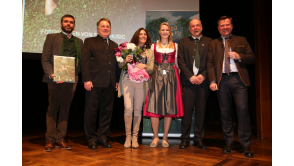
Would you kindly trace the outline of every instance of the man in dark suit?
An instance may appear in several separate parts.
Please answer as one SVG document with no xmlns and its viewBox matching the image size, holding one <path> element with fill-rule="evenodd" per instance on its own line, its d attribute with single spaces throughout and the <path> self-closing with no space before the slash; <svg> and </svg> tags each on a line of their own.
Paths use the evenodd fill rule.
<svg viewBox="0 0 294 166">
<path fill-rule="evenodd" d="M 113 108 L 113 104 L 115 96 L 115 90 L 118 86 L 120 71 L 117 61 L 116 61 L 114 48 L 118 48 L 118 44 L 109 39 L 109 36 L 111 32 L 111 24 L 110 20 L 106 18 L 101 18 L 97 23 L 97 31 L 98 33 L 97 37 L 87 38 L 85 39 L 84 46 L 82 50 L 82 79 L 84 83 L 84 87 L 86 90 L 85 98 L 86 96 L 85 104 L 84 123 L 84 127 L 89 149 L 97 149 L 97 144 L 105 148 L 111 148 L 111 144 L 108 142 L 107 137 L 109 133 L 112 114 Z M 99 123 L 98 132 L 96 129 L 96 123 L 97 115 L 99 115 Z M 100 110 L 98 110 L 100 106 Z"/>
<path fill-rule="evenodd" d="M 232 18 L 227 16 L 223 16 L 218 19 L 218 30 L 221 35 L 221 37 L 212 41 L 209 46 L 208 57 L 209 59 L 207 63 L 208 78 L 210 83 L 210 88 L 212 91 L 216 91 L 219 105 L 220 108 L 221 122 L 226 145 L 223 149 L 222 153 L 231 153 L 234 148 L 234 131 L 231 114 L 232 100 L 234 98 L 238 119 L 238 138 L 242 148 L 242 151 L 245 157 L 253 157 L 253 153 L 250 151 L 251 137 L 251 132 L 250 119 L 248 111 L 248 97 L 247 86 L 250 86 L 250 83 L 246 64 L 251 64 L 255 62 L 255 57 L 251 48 L 247 41 L 244 37 L 232 35 L 233 24 L 232 23 Z"/>
<path fill-rule="evenodd" d="M 45 41 L 42 54 L 42 65 L 44 72 L 44 76 L 42 81 L 48 84 L 48 94 L 49 105 L 46 116 L 46 123 L 47 127 L 46 136 L 45 151 L 51 152 L 55 146 L 64 149 L 70 150 L 71 148 L 64 140 L 65 135 L 66 135 L 70 106 L 73 98 L 77 83 L 81 56 L 81 50 L 83 45 L 83 41 L 76 37 L 71 34 L 75 26 L 75 21 L 73 16 L 69 15 L 64 15 L 61 19 L 61 25 L 62 32 L 54 34 L 48 34 Z M 62 81 L 54 82 L 53 79 L 57 76 L 53 74 L 53 69 L 54 55 L 71 57 L 75 57 L 75 63 L 76 61 L 75 70 L 75 83 L 65 83 Z M 58 122 L 57 119 L 57 112 L 59 111 Z M 57 122 L 57 128 L 56 125 L 56 120 Z"/>
<path fill-rule="evenodd" d="M 207 52 L 208 44 L 212 39 L 202 35 L 202 26 L 201 21 L 197 19 L 192 19 L 189 25 L 189 29 L 191 36 L 183 38 L 179 42 L 178 60 L 179 68 L 181 69 L 180 80 L 181 78 L 183 97 L 184 117 L 182 117 L 181 126 L 182 135 L 181 138 L 182 140 L 179 146 L 180 149 L 185 149 L 189 145 L 190 139 L 190 133 L 192 118 L 193 111 L 195 107 L 194 135 L 194 146 L 203 149 L 207 149 L 203 142 L 204 136 L 204 124 L 206 105 L 207 99 L 210 91 L 209 88 L 209 83 L 207 79 L 206 65 L 207 61 Z"/>
</svg>

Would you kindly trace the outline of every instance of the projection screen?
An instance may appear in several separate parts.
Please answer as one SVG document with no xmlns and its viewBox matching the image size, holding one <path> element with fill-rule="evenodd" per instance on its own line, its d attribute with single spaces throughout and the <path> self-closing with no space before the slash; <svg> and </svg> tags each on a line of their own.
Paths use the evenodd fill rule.
<svg viewBox="0 0 294 166">
<path fill-rule="evenodd" d="M 97 35 L 96 23 L 101 18 L 106 17 L 111 20 L 111 33 L 110 38 L 119 44 L 131 40 L 132 36 L 137 29 L 141 27 L 145 27 L 146 10 L 199 10 L 199 0 L 180 0 L 182 1 L 174 0 L 165 1 L 151 0 L 23 0 L 24 5 L 23 14 L 23 39 L 22 52 L 42 53 L 42 51 L 44 42 L 47 34 L 60 32 L 60 20 L 63 15 L 70 14 L 75 17 L 75 28 L 73 34 L 83 40 L 88 37 L 93 37 Z"/>
</svg>

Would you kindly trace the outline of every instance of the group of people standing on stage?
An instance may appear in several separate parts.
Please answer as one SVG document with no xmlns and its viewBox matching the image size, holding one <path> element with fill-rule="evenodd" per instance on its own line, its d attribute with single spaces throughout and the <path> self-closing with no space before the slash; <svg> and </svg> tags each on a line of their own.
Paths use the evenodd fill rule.
<svg viewBox="0 0 294 166">
<path fill-rule="evenodd" d="M 129 79 L 128 70 L 122 69 L 125 64 L 133 61 L 131 54 L 126 57 L 123 62 L 117 62 L 115 55 L 115 49 L 119 45 L 108 38 L 111 32 L 111 21 L 106 18 L 101 18 L 97 23 L 97 37 L 86 38 L 84 42 L 71 34 L 75 25 L 74 17 L 70 15 L 64 15 L 61 19 L 61 33 L 47 35 L 42 54 L 42 64 L 44 72 L 43 82 L 48 82 L 48 94 L 49 105 L 46 116 L 47 125 L 45 151 L 51 152 L 54 147 L 65 149 L 72 149 L 64 140 L 66 134 L 69 112 L 78 79 L 78 72 L 82 73 L 82 81 L 86 90 L 85 101 L 84 124 L 85 135 L 87 140 L 89 149 L 97 149 L 97 145 L 106 148 L 112 147 L 107 138 L 109 133 L 115 95 L 115 91 L 118 90 L 118 97 L 124 96 L 124 115 L 126 138 L 124 148 L 139 148 L 138 135 L 142 115 L 150 117 L 154 138 L 150 146 L 154 148 L 158 146 L 159 140 L 158 134 L 159 118 L 164 117 L 164 133 L 162 141 L 162 147 L 169 147 L 168 134 L 172 118 L 181 118 L 181 142 L 178 148 L 183 149 L 189 147 L 192 116 L 193 111 L 195 107 L 194 138 L 194 146 L 203 149 L 207 148 L 204 142 L 204 124 L 206 105 L 210 90 L 216 91 L 220 109 L 221 121 L 226 145 L 223 149 L 222 153 L 231 153 L 234 149 L 234 132 L 231 115 L 232 98 L 235 102 L 238 118 L 238 137 L 245 157 L 253 157 L 250 147 L 251 141 L 251 134 L 250 119 L 248 111 L 248 99 L 247 88 L 250 84 L 246 64 L 254 63 L 255 57 L 247 41 L 244 37 L 232 35 L 233 26 L 231 17 L 225 16 L 220 17 L 218 21 L 218 29 L 221 37 L 214 40 L 202 35 L 202 25 L 200 20 L 192 19 L 189 25 L 190 36 L 181 39 L 178 44 L 172 42 L 171 27 L 166 21 L 159 26 L 159 40 L 151 45 L 151 39 L 146 29 L 140 28 L 135 32 L 130 42 L 144 50 L 139 56 L 139 62 L 135 67 L 146 70 L 151 79 L 141 82 L 133 82 Z M 76 56 L 76 83 L 53 82 L 53 55 Z M 99 113 L 99 126 L 97 132 L 96 125 L 96 120 Z M 142 111 L 144 101 L 145 106 Z M 59 110 L 58 119 L 57 114 Z"/>
</svg>

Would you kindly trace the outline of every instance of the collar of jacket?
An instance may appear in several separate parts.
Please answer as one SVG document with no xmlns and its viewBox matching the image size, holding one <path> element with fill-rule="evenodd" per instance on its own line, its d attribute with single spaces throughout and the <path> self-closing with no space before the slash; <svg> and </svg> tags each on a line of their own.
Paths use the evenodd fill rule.
<svg viewBox="0 0 294 166">
<path fill-rule="evenodd" d="M 190 34 L 189 38 L 191 41 L 195 41 L 195 40 Z M 203 37 L 203 35 L 201 36 L 199 42 Z"/>
<path fill-rule="evenodd" d="M 222 35 L 221 37 L 220 35 L 219 39 L 222 43 L 223 40 Z M 230 34 L 229 39 L 232 39 L 233 38 L 233 34 Z"/>
<path fill-rule="evenodd" d="M 109 41 L 109 37 L 107 38 L 105 38 L 101 37 L 98 33 L 97 37 L 103 40 L 104 40 L 108 39 Z"/>
</svg>

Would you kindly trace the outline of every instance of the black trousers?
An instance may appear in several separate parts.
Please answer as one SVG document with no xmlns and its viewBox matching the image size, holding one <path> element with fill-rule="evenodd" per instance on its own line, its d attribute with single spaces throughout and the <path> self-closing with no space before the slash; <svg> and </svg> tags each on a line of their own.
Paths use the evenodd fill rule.
<svg viewBox="0 0 294 166">
<path fill-rule="evenodd" d="M 232 110 L 231 112 L 232 104 L 232 98 L 234 101 L 236 106 L 236 110 L 238 119 L 238 138 L 240 143 L 242 147 L 249 147 L 251 143 L 251 131 L 250 118 L 248 110 L 248 93 L 247 88 L 244 84 L 240 78 L 239 74 L 231 75 L 230 76 L 223 74 L 222 78 L 218 87 L 217 96 L 220 109 L 221 122 L 224 136 L 226 144 L 233 145 L 234 141 L 234 130 L 232 122 Z"/>
<path fill-rule="evenodd" d="M 85 102 L 84 123 L 84 128 L 87 141 L 90 142 L 94 141 L 95 142 L 101 142 L 106 140 L 110 130 L 110 124 L 112 116 L 114 99 L 115 97 L 115 89 L 112 85 L 111 80 L 110 83 L 108 87 L 95 87 L 91 89 L 91 92 L 86 90 L 85 97 L 86 101 Z M 98 112 L 99 114 L 99 126 L 97 131 L 97 127 L 96 123 Z"/>
<path fill-rule="evenodd" d="M 183 101 L 184 117 L 182 117 L 181 126 L 182 137 L 185 141 L 189 141 L 190 139 L 190 134 L 192 119 L 193 112 L 195 107 L 194 128 L 194 141 L 199 141 L 204 139 L 204 124 L 207 100 L 210 92 L 209 87 L 208 81 L 206 78 L 200 85 L 188 84 L 182 84 L 182 89 L 183 95 L 182 97 Z"/>
<path fill-rule="evenodd" d="M 76 83 L 64 83 L 60 84 L 52 83 L 48 83 L 48 98 L 49 104 L 48 109 L 46 115 L 46 124 L 47 128 L 45 138 L 46 136 L 45 141 L 49 141 L 58 142 L 63 141 L 67 131 L 68 120 L 70 109 L 71 103 L 76 89 L 78 78 L 78 76 L 76 76 Z M 57 113 L 59 113 L 58 116 L 58 121 L 57 118 Z"/>
</svg>

